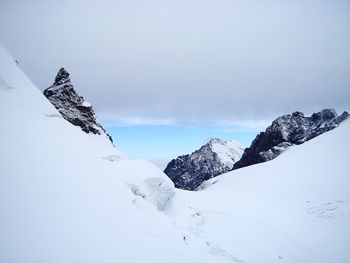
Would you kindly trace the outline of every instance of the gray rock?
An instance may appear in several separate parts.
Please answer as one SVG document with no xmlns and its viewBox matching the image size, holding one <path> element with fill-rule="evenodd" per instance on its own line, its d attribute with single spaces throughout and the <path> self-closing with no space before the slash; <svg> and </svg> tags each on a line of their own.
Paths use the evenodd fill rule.
<svg viewBox="0 0 350 263">
<path fill-rule="evenodd" d="M 210 140 L 207 144 L 203 145 L 200 149 L 195 151 L 191 154 L 180 156 L 170 162 L 169 163 L 164 171 L 174 183 L 175 187 L 187 190 L 194 190 L 201 185 L 204 181 L 221 174 L 232 170 L 234 163 L 239 160 L 244 150 L 237 142 L 230 141 L 226 142 L 216 138 Z"/>
<path fill-rule="evenodd" d="M 349 114 L 346 112 L 339 116 L 337 114 L 334 109 L 325 109 L 321 111 L 313 114 L 309 117 L 305 117 L 303 113 L 299 112 L 295 112 L 290 115 L 285 115 L 280 117 L 273 121 L 271 125 L 263 132 L 256 136 L 250 147 L 245 150 L 241 159 L 234 164 L 234 169 L 245 167 L 251 165 L 268 161 L 274 159 L 289 147 L 293 145 L 298 145 L 314 138 L 317 136 L 335 128 L 343 121 L 348 118 Z"/>
<path fill-rule="evenodd" d="M 102 135 L 106 135 L 113 145 L 113 142 L 112 138 L 97 120 L 95 113 L 91 105 L 84 101 L 83 97 L 79 96 L 75 90 L 73 86 L 69 77 L 70 74 L 63 68 L 61 68 L 56 76 L 54 84 L 45 90 L 43 93 L 60 113 L 62 117 L 74 125 L 80 127 L 84 132 Z"/>
</svg>

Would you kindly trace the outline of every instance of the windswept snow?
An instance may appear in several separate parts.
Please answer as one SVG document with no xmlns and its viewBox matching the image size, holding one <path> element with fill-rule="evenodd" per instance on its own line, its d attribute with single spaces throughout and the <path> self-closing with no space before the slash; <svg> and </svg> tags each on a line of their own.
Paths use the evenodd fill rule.
<svg viewBox="0 0 350 263">
<path fill-rule="evenodd" d="M 320 136 L 302 145 L 293 147 L 278 158 L 269 162 L 237 170 L 212 179 L 208 183 L 216 182 L 203 191 L 191 192 L 175 189 L 166 175 L 151 163 L 141 160 L 128 160 L 106 140 L 99 140 L 98 136 L 82 133 L 79 127 L 73 126 L 63 119 L 54 117 L 59 113 L 23 73 L 4 49 L 0 47 L 0 119 L 2 126 L 0 130 L 0 215 L 0 262 L 66 262 L 201 262 L 268 262 L 321 262 L 348 263 L 350 258 L 350 183 L 348 165 L 350 122 L 346 121 L 338 128 Z"/>
</svg>

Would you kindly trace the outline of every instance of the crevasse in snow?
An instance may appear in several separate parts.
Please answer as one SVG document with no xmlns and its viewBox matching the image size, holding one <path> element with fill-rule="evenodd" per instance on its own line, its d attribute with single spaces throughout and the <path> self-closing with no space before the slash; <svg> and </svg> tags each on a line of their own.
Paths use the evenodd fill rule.
<svg viewBox="0 0 350 263">
<path fill-rule="evenodd" d="M 62 118 L 57 118 L 58 112 L 22 72 L 8 53 L 0 46 L 0 119 L 2 126 L 0 130 L 0 262 L 12 263 L 17 262 L 107 262 L 189 262 L 193 263 L 230 262 L 276 263 L 287 262 L 323 262 L 348 263 L 350 256 L 348 245 L 350 241 L 350 191 L 348 150 L 350 146 L 350 123 L 347 119 L 336 128 L 303 144 L 292 147 L 282 155 L 272 161 L 236 170 L 210 179 L 204 191 L 191 192 L 173 188 L 172 182 L 161 170 L 145 160 L 127 160 L 114 157 L 122 154 L 108 141 L 89 133 L 83 133 L 80 128 L 72 125 Z M 135 185 L 144 196 L 136 195 L 129 185 Z"/>
</svg>

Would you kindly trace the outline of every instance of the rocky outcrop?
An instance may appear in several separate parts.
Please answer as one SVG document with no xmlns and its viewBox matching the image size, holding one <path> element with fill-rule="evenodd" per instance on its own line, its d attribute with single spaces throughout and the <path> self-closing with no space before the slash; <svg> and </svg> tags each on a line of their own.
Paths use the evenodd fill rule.
<svg viewBox="0 0 350 263">
<path fill-rule="evenodd" d="M 65 119 L 74 125 L 80 127 L 84 132 L 89 133 L 104 135 L 113 143 L 112 137 L 111 137 L 97 120 L 95 113 L 92 107 L 88 102 L 84 101 L 83 97 L 78 95 L 73 86 L 69 77 L 69 73 L 63 68 L 61 68 L 58 73 L 52 86 L 43 91 L 44 94 Z"/>
<path fill-rule="evenodd" d="M 175 187 L 187 190 L 194 190 L 198 187 L 205 181 L 211 178 L 226 172 L 232 170 L 234 163 L 240 159 L 244 149 L 240 144 L 234 141 L 228 141 L 226 142 L 219 139 L 211 139 L 209 142 L 191 154 L 180 156 L 169 163 L 164 171 L 174 183 Z"/>
<path fill-rule="evenodd" d="M 325 109 L 320 112 L 312 114 L 310 117 L 305 117 L 302 112 L 295 112 L 290 115 L 285 115 L 280 117 L 273 121 L 271 125 L 263 132 L 257 135 L 249 148 L 245 149 L 241 159 L 234 164 L 234 169 L 245 167 L 251 165 L 268 161 L 275 158 L 292 145 L 298 145 L 316 137 L 317 136 L 335 128 L 343 121 L 348 118 L 349 114 L 346 112 L 339 116 L 337 114 L 334 109 Z"/>
</svg>

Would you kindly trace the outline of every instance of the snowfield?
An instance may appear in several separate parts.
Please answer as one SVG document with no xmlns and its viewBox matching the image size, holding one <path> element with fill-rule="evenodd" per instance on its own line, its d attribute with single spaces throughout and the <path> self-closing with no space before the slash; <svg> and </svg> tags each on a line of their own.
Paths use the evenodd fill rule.
<svg viewBox="0 0 350 263">
<path fill-rule="evenodd" d="M 60 117 L 57 111 L 35 86 L 21 71 L 8 53 L 0 46 L 0 216 L 0 262 L 8 263 L 17 262 L 35 263 L 60 262 L 200 262 L 308 262 L 350 262 L 350 174 L 348 170 L 350 142 L 350 121 L 345 121 L 340 127 L 299 146 L 294 146 L 274 160 L 234 171 L 215 178 L 206 183 L 205 190 L 196 192 L 178 190 L 164 173 L 154 165 L 144 160 L 127 160 L 124 154 L 113 148 L 105 136 L 86 134 Z"/>
<path fill-rule="evenodd" d="M 232 170 L 234 163 L 238 161 L 241 157 L 244 151 L 244 148 L 239 142 L 232 140 L 229 141 L 223 142 L 223 144 L 218 142 L 212 143 L 212 149 L 218 156 L 222 163 L 223 163 Z"/>
<path fill-rule="evenodd" d="M 197 193 L 190 198 L 182 197 L 191 200 L 191 206 L 203 211 L 202 216 L 206 222 L 201 228 L 207 236 L 210 232 L 211 239 L 221 243 L 225 248 L 230 247 L 245 262 L 279 262 L 309 262 L 349 262 L 350 258 L 349 246 L 350 242 L 350 174 L 348 170 L 349 156 L 347 152 L 350 146 L 350 141 L 348 136 L 350 129 L 350 121 L 345 121 L 339 128 L 324 134 L 302 145 L 294 146 L 277 158 L 269 162 L 240 169 L 212 179 L 207 182 L 206 189 Z M 222 230 L 217 231 L 218 227 Z"/>
</svg>

